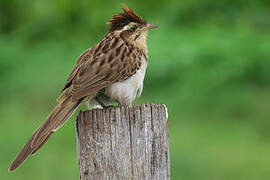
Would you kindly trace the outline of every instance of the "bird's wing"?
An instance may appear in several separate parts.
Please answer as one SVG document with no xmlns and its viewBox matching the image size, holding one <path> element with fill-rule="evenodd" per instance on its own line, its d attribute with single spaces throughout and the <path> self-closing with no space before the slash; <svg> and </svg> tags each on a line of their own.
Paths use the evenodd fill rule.
<svg viewBox="0 0 270 180">
<path fill-rule="evenodd" d="M 95 49 L 88 51 L 92 55 L 88 55 L 88 59 L 77 65 L 76 73 L 72 77 L 67 88 L 66 93 L 71 96 L 73 101 L 75 101 L 94 93 L 116 82 L 121 81 L 133 75 L 140 68 L 141 64 L 141 58 L 139 57 L 140 53 L 136 52 L 133 48 L 129 48 L 124 42 L 119 43 L 116 45 L 111 45 L 117 40 L 111 40 L 113 41 L 102 42 L 95 47 Z"/>
<path fill-rule="evenodd" d="M 76 62 L 76 64 L 74 68 L 70 74 L 67 80 L 62 89 L 62 91 L 63 91 L 70 86 L 72 81 L 74 77 L 78 71 L 79 67 L 86 61 L 89 59 L 91 59 L 93 54 L 92 49 L 93 48 L 88 48 L 90 49 L 85 50 L 79 57 Z"/>
</svg>

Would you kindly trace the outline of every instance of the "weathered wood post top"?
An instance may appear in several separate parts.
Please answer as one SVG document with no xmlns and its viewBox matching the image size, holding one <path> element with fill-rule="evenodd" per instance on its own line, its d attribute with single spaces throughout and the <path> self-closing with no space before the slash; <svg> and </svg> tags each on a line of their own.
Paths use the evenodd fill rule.
<svg viewBox="0 0 270 180">
<path fill-rule="evenodd" d="M 96 109 L 80 112 L 76 120 L 76 132 L 77 148 L 79 164 L 79 172 L 81 180 L 104 180 L 111 179 L 115 180 L 122 179 L 129 179 L 138 180 L 142 179 L 149 180 L 166 180 L 170 179 L 169 139 L 168 132 L 168 116 L 166 106 L 161 104 L 143 104 L 143 105 L 131 107 L 111 107 L 103 109 Z"/>
</svg>

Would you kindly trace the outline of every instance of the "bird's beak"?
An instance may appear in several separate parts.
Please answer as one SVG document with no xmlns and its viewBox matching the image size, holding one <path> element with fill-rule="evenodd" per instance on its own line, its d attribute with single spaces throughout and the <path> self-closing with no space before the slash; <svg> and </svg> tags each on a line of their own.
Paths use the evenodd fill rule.
<svg viewBox="0 0 270 180">
<path fill-rule="evenodd" d="M 149 23 L 146 24 L 147 29 L 149 29 L 158 28 L 158 26 L 154 24 L 149 22 Z"/>
</svg>

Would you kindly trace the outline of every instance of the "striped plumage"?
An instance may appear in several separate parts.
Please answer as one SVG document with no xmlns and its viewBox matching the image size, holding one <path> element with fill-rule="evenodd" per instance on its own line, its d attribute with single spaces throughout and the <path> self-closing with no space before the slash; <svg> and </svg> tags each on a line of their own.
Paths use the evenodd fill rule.
<svg viewBox="0 0 270 180">
<path fill-rule="evenodd" d="M 131 106 L 133 100 L 136 98 L 137 94 L 141 94 L 145 72 L 147 65 L 147 53 L 146 38 L 148 30 L 157 26 L 147 22 L 140 17 L 133 11 L 126 6 L 127 10 L 123 9 L 123 13 L 113 15 L 111 19 L 108 23 L 110 28 L 104 39 L 97 44 L 80 55 L 62 90 L 62 93 L 58 100 L 58 104 L 28 141 L 12 163 L 9 170 L 12 171 L 22 164 L 25 159 L 30 155 L 36 153 L 55 131 L 57 131 L 71 116 L 80 105 L 87 102 L 94 103 L 98 103 L 104 106 L 103 98 L 118 102 L 120 105 Z"/>
</svg>

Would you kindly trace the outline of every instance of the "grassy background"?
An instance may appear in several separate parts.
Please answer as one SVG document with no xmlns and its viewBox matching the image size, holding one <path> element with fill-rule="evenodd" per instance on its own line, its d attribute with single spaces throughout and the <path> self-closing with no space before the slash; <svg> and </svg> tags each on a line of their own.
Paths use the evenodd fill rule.
<svg viewBox="0 0 270 180">
<path fill-rule="evenodd" d="M 234 179 L 270 179 L 270 120 L 270 2 L 261 0 L 224 0 L 216 1 L 206 0 L 200 1 L 150 0 L 146 1 L 124 1 L 131 7 L 148 20 L 157 24 L 159 28 L 150 32 L 148 40 L 149 54 L 149 64 L 142 97 L 135 102 L 136 104 L 150 102 L 167 104 L 169 111 L 171 166 L 172 179 Z M 0 179 L 37 179 L 41 180 L 54 179 L 78 179 L 77 160 L 75 144 L 74 117 L 61 129 L 50 140 L 38 154 L 32 157 L 15 173 L 8 173 L 7 170 L 10 163 L 23 144 L 52 109 L 60 90 L 80 53 L 102 39 L 107 30 L 105 23 L 113 13 L 120 12 L 121 1 L 111 1 L 101 0 L 87 1 L 63 0 L 35 1 L 1 0 L 0 5 L 0 113 Z"/>
</svg>

